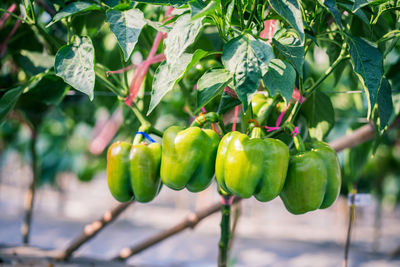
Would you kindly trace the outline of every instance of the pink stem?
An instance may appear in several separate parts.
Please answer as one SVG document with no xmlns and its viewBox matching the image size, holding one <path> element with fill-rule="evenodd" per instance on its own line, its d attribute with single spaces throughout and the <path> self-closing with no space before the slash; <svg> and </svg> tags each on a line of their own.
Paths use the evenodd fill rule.
<svg viewBox="0 0 400 267">
<path fill-rule="evenodd" d="M 5 23 L 11 15 L 7 13 L 4 13 L 0 20 L 0 29 L 2 28 Z M 13 13 L 15 10 L 17 6 L 14 2 L 7 10 L 8 12 Z"/>
<path fill-rule="evenodd" d="M 106 74 L 108 78 L 109 74 L 118 74 L 123 73 L 137 66 L 134 64 L 132 64 L 128 66 L 114 71 L 107 71 Z"/>
<path fill-rule="evenodd" d="M 232 127 L 232 131 L 236 131 L 237 120 L 238 118 L 239 109 L 239 105 L 237 105 L 236 107 L 235 105 L 234 115 L 234 119 Z"/>
<path fill-rule="evenodd" d="M 139 65 L 135 71 L 129 90 L 129 95 L 126 99 L 125 102 L 126 105 L 130 106 L 135 98 L 140 89 L 142 83 L 144 79 L 151 64 L 157 62 L 164 60 L 165 56 L 162 54 L 155 56 L 159 45 L 164 36 L 163 32 L 158 32 L 153 43 L 152 47 L 146 60 Z M 172 12 L 173 8 L 170 6 L 166 12 L 166 17 Z M 166 20 L 171 19 L 167 18 Z M 159 57 L 156 59 L 154 58 Z"/>
</svg>

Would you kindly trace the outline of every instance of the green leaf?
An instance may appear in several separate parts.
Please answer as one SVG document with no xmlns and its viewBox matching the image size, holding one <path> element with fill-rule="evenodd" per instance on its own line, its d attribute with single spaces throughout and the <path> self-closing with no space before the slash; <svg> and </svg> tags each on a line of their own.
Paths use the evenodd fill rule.
<svg viewBox="0 0 400 267">
<path fill-rule="evenodd" d="M 185 14 L 178 18 L 172 29 L 165 40 L 165 53 L 167 62 L 171 63 L 175 61 L 179 61 L 179 59 L 184 53 L 187 48 L 193 43 L 203 27 L 202 22 L 202 18 L 195 20 L 191 20 L 190 14 Z"/>
<path fill-rule="evenodd" d="M 58 21 L 64 18 L 71 16 L 75 14 L 93 10 L 100 10 L 101 8 L 96 4 L 91 3 L 87 2 L 73 2 L 69 4 L 55 15 L 52 20 L 46 27 L 48 27 L 52 25 Z"/>
<path fill-rule="evenodd" d="M 212 1 L 210 1 L 207 6 L 195 14 L 193 16 L 193 10 L 192 13 L 192 20 L 198 19 L 204 16 L 214 13 L 215 9 L 216 11 L 217 6 L 216 2 Z"/>
<path fill-rule="evenodd" d="M 383 57 L 381 53 L 378 49 L 359 37 L 349 37 L 349 52 L 351 57 L 354 70 L 358 75 L 364 86 L 367 89 L 366 92 L 369 98 L 370 113 L 375 104 L 378 91 L 381 81 L 383 74 Z"/>
<path fill-rule="evenodd" d="M 269 64 L 268 72 L 263 76 L 263 81 L 271 96 L 275 96 L 279 92 L 286 101 L 288 104 L 292 95 L 295 84 L 296 76 L 296 72 L 292 66 L 288 63 L 279 59 L 272 59 Z"/>
<path fill-rule="evenodd" d="M 336 0 L 318 0 L 321 4 L 322 5 L 327 8 L 328 11 L 332 14 L 335 21 L 340 28 L 340 29 L 344 29 L 343 28 L 341 20 L 341 14 L 336 4 Z"/>
<path fill-rule="evenodd" d="M 134 2 L 141 3 L 157 4 L 162 5 L 178 5 L 176 6 L 182 5 L 190 1 L 191 0 L 137 0 Z"/>
<path fill-rule="evenodd" d="M 269 0 L 269 2 L 273 9 L 283 18 L 296 30 L 299 35 L 302 44 L 303 42 L 304 44 L 304 28 L 302 16 L 300 8 L 300 6 L 297 0 Z"/>
<path fill-rule="evenodd" d="M 269 62 L 274 57 L 272 48 L 269 44 L 250 35 L 242 35 L 231 40 L 223 46 L 222 62 L 227 70 L 231 72 L 233 76 L 233 82 L 234 88 L 239 98 L 243 104 L 243 109 L 247 111 L 248 101 L 248 95 L 254 92 L 258 89 L 262 75 L 267 72 Z"/>
<path fill-rule="evenodd" d="M 182 79 L 187 70 L 194 66 L 200 59 L 211 54 L 206 51 L 199 49 L 193 54 L 184 53 L 172 63 L 165 61 L 160 64 L 155 73 L 152 88 L 152 94 L 149 109 L 146 115 L 149 115 L 160 102 L 163 97 Z"/>
<path fill-rule="evenodd" d="M 369 3 L 375 1 L 373 0 L 355 0 L 354 2 L 353 9 L 352 11 L 354 12 L 361 8 L 362 7 L 368 5 Z"/>
<path fill-rule="evenodd" d="M 65 82 L 69 84 L 77 90 L 82 92 L 88 95 L 90 100 L 93 100 L 93 93 L 95 81 L 94 60 L 94 48 L 91 39 L 88 37 L 82 37 L 82 39 L 75 35 L 73 44 L 62 46 L 57 53 L 55 59 L 55 67 L 56 75 L 64 79 Z"/>
<path fill-rule="evenodd" d="M 296 70 L 301 78 L 303 77 L 304 52 L 304 44 L 301 43 L 299 39 L 297 39 L 292 36 L 293 37 L 288 37 L 280 39 L 279 41 L 275 39 L 271 39 L 274 45 L 279 51 L 293 66 Z"/>
<path fill-rule="evenodd" d="M 380 130 L 382 131 L 388 124 L 391 117 L 394 111 L 394 108 L 392 98 L 392 91 L 391 86 L 387 79 L 386 78 L 382 78 L 380 89 L 379 89 L 377 98 L 378 108 L 380 120 Z"/>
<path fill-rule="evenodd" d="M 220 94 L 230 81 L 232 77 L 231 78 L 231 74 L 224 69 L 213 69 L 201 75 L 203 76 L 198 80 L 197 87 L 197 108 L 195 112 L 196 114 L 201 108 L 201 107 L 205 105 L 215 97 Z"/>
<path fill-rule="evenodd" d="M 309 129 L 309 133 L 311 137 L 321 141 L 330 131 L 334 125 L 335 121 L 334 110 L 331 102 L 329 97 L 323 93 L 319 91 L 315 91 L 302 105 L 301 111 L 307 121 L 307 125 Z"/>
<path fill-rule="evenodd" d="M 113 9 L 108 10 L 106 14 L 107 16 L 107 20 L 110 24 L 110 28 L 113 33 L 117 39 L 120 46 L 124 54 L 125 60 L 127 62 L 138 40 L 139 35 L 142 29 L 146 25 L 146 21 L 143 14 L 140 10 L 134 8 L 126 11 L 113 10 Z"/>
<path fill-rule="evenodd" d="M 41 53 L 25 50 L 21 50 L 20 52 L 20 56 L 18 60 L 21 66 L 23 67 L 24 71 L 31 75 L 35 75 L 41 73 L 54 66 L 54 56 L 49 55 Z"/>
<path fill-rule="evenodd" d="M 345 9 L 345 10 L 353 13 L 365 23 L 368 25 L 369 23 L 369 19 L 365 12 L 361 9 L 355 10 L 357 11 L 352 11 L 352 7 L 354 7 L 350 4 L 339 2 L 338 5 L 339 6 Z"/>
<path fill-rule="evenodd" d="M 13 109 L 15 105 L 23 91 L 24 87 L 20 86 L 8 90 L 0 99 L 0 124 L 2 124 L 11 110 Z"/>
<path fill-rule="evenodd" d="M 241 102 L 241 101 L 225 92 L 223 92 L 220 103 L 218 109 L 217 113 L 221 115 L 224 114 L 232 108 L 242 103 Z"/>
</svg>

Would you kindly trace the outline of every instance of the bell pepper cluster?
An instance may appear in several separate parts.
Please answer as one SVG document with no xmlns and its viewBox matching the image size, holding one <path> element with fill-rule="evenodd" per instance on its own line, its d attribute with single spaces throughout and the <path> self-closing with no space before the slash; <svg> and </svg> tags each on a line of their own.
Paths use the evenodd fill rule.
<svg viewBox="0 0 400 267">
<path fill-rule="evenodd" d="M 108 185 L 111 193 L 116 200 L 123 202 L 135 200 L 139 202 L 148 202 L 154 199 L 160 191 L 163 184 L 174 190 L 181 190 L 185 188 L 192 192 L 199 192 L 207 188 L 212 182 L 214 174 L 221 193 L 225 195 L 233 195 L 243 198 L 249 198 L 253 196 L 259 201 L 266 202 L 280 196 L 287 210 L 294 214 L 302 214 L 319 209 L 327 208 L 333 204 L 338 196 L 341 184 L 341 173 L 337 154 L 327 143 L 316 141 L 304 144 L 300 136 L 294 136 L 295 152 L 290 152 L 287 144 L 276 138 L 265 138 L 263 128 L 256 126 L 252 127 L 251 136 L 235 131 L 229 132 L 221 138 L 215 131 L 194 126 L 185 129 L 178 126 L 172 126 L 164 132 L 161 145 L 154 142 L 147 144 L 143 142 L 131 145 L 125 142 L 116 142 L 109 147 L 107 155 L 107 175 Z M 256 95 L 253 99 L 253 111 L 260 122 L 267 119 L 266 113 L 273 114 L 282 109 L 281 105 L 270 98 Z"/>
</svg>

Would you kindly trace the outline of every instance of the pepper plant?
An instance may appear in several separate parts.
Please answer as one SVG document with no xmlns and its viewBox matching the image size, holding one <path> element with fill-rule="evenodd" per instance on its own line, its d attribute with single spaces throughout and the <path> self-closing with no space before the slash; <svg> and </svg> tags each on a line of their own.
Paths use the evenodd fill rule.
<svg viewBox="0 0 400 267">
<path fill-rule="evenodd" d="M 136 131 L 163 137 L 165 115 L 172 114 L 180 126 L 193 126 L 187 130 L 188 139 L 181 138 L 182 146 L 175 140 L 182 135 L 179 127 L 167 130 L 164 136 L 162 156 L 151 157 L 150 151 L 147 159 L 156 170 L 161 162 L 161 181 L 174 189 L 187 188 L 191 191 L 199 191 L 208 185 L 214 171 L 214 162 L 217 152 L 213 142 L 205 139 L 225 136 L 217 156 L 216 173 L 223 201 L 219 265 L 226 266 L 229 237 L 229 219 L 232 196 L 249 197 L 253 195 L 259 200 L 266 201 L 277 196 L 283 188 L 283 181 L 275 181 L 275 189 L 270 192 L 268 186 L 260 186 L 260 181 L 270 186 L 267 173 L 285 179 L 287 166 L 291 180 L 305 174 L 291 174 L 287 146 L 293 151 L 293 143 L 300 154 L 310 148 L 311 170 L 317 176 L 320 169 L 326 172 L 326 178 L 314 181 L 320 190 L 310 201 L 312 207 L 294 208 L 290 199 L 297 201 L 290 188 L 284 189 L 284 203 L 295 213 L 301 213 L 330 205 L 336 197 L 340 183 L 336 156 L 330 159 L 335 169 L 323 166 L 316 150 L 331 149 L 304 145 L 302 141 L 324 141 L 332 129 L 350 129 L 354 118 L 362 117 L 375 125 L 377 139 L 369 145 L 375 148 L 399 112 L 398 102 L 400 54 L 399 7 L 398 0 L 263 0 L 170 0 L 42 1 L 24 0 L 18 5 L 10 1 L 2 2 L 0 10 L 3 14 L 0 24 L 2 43 L 0 47 L 2 72 L 0 108 L 0 120 L 4 121 L 15 110 L 21 111 L 33 125 L 40 123 L 40 111 L 55 105 L 62 108 L 70 92 L 87 95 L 89 101 L 84 105 L 94 105 L 98 98 L 96 94 L 110 90 L 112 102 L 109 108 L 119 112 L 123 109 L 123 124 L 129 132 L 131 140 L 144 151 L 152 149 L 139 145 L 141 138 L 134 135 Z M 111 184 L 113 194 L 125 201 L 136 195 L 147 201 L 151 200 L 159 190 L 157 174 L 135 163 L 147 160 L 129 151 L 130 143 L 120 143 L 123 154 L 108 157 L 125 157 L 118 172 L 119 183 L 134 187 L 121 193 Z M 248 147 L 249 158 L 244 152 L 242 164 L 255 167 L 252 177 L 239 177 L 247 171 L 234 172 L 235 165 L 228 155 L 241 154 L 229 145 L 239 139 L 243 147 Z M 135 184 L 131 174 L 139 169 L 155 183 L 150 196 L 142 196 L 143 184 Z M 272 161 L 271 155 L 260 151 L 259 147 L 265 147 L 265 151 L 274 144 L 282 162 Z M 343 123 L 337 123 L 335 112 L 349 118 Z M 204 183 L 197 184 L 190 179 L 197 176 L 206 177 Z M 259 173 L 263 161 L 269 163 L 264 176 Z M 197 129 L 192 127 L 213 128 L 211 135 Z M 320 55 L 327 57 L 328 64 L 319 64 Z M 186 169 L 180 174 L 175 163 Z M 260 140 L 248 140 L 247 134 Z M 238 129 L 241 133 L 227 133 Z"/>
</svg>

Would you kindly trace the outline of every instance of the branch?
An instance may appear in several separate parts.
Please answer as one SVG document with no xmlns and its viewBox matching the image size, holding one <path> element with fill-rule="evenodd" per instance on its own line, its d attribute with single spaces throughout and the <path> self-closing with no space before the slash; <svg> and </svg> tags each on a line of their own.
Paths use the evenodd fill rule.
<svg viewBox="0 0 400 267">
<path fill-rule="evenodd" d="M 68 247 L 57 256 L 56 255 L 55 259 L 60 260 L 65 260 L 69 258 L 72 254 L 75 251 L 85 243 L 92 239 L 95 236 L 109 224 L 115 220 L 120 214 L 130 206 L 134 202 L 129 202 L 125 203 L 119 204 L 112 209 L 108 211 L 99 219 L 85 226 L 83 231 L 77 238 L 72 241 Z"/>
<path fill-rule="evenodd" d="M 193 229 L 200 221 L 209 216 L 221 210 L 222 203 L 218 202 L 210 206 L 195 213 L 190 214 L 186 219 L 169 229 L 159 234 L 152 237 L 137 245 L 130 248 L 125 248 L 120 252 L 118 256 L 113 258 L 113 260 L 123 261 L 140 252 L 180 232 L 188 228 Z M 234 203 L 239 201 L 242 199 L 235 198 Z"/>
</svg>

